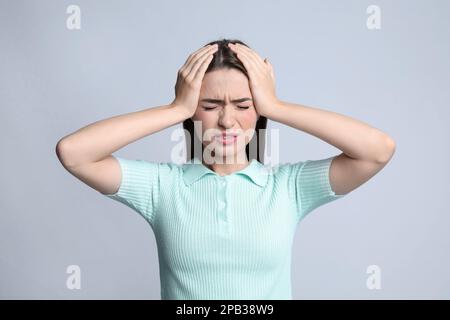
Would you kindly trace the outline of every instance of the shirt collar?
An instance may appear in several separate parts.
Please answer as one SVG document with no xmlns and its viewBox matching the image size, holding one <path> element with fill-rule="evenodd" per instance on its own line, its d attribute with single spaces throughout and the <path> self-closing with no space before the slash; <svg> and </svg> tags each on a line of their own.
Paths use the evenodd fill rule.
<svg viewBox="0 0 450 320">
<path fill-rule="evenodd" d="M 205 175 L 209 174 L 221 176 L 215 172 L 207 167 L 196 157 L 194 159 L 189 161 L 183 165 L 183 178 L 186 185 L 190 185 Z M 268 178 L 268 172 L 264 165 L 255 159 L 251 159 L 249 164 L 243 169 L 239 171 L 234 172 L 229 175 L 239 175 L 246 176 L 251 179 L 252 182 L 262 187 L 266 185 Z"/>
</svg>

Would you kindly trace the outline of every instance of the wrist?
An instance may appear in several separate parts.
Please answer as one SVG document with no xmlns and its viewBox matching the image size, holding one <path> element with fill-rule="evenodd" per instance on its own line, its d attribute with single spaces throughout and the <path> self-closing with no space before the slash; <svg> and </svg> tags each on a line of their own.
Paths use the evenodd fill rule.
<svg viewBox="0 0 450 320">
<path fill-rule="evenodd" d="M 269 119 L 270 120 L 277 120 L 273 119 L 277 117 L 277 113 L 280 112 L 280 111 L 283 106 L 283 102 L 279 100 L 269 105 L 271 107 L 261 111 L 260 115 L 265 117 Z"/>
<path fill-rule="evenodd" d="M 179 114 L 182 117 L 183 121 L 187 119 L 192 117 L 193 115 L 188 109 L 181 106 L 175 103 L 171 103 L 170 105 L 172 109 L 176 111 L 178 115 Z"/>
</svg>

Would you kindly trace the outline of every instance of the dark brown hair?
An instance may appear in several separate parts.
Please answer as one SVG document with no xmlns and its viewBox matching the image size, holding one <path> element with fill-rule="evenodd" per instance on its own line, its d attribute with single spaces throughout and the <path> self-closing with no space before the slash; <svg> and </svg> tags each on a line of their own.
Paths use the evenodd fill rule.
<svg viewBox="0 0 450 320">
<path fill-rule="evenodd" d="M 250 47 L 240 40 L 224 39 L 223 40 L 213 41 L 204 46 L 218 43 L 218 50 L 214 53 L 213 58 L 205 73 L 223 69 L 236 69 L 240 71 L 249 79 L 247 71 L 242 63 L 233 51 L 228 47 L 228 43 L 238 43 Z M 252 146 L 256 147 L 255 152 L 251 152 L 253 156 L 256 152 L 256 160 L 263 163 L 264 159 L 265 139 L 265 131 L 267 127 L 267 118 L 263 116 L 260 116 L 256 123 L 255 132 L 250 142 L 246 146 L 246 154 L 249 161 L 251 160 L 249 147 Z M 187 161 L 192 160 L 196 155 L 198 159 L 202 160 L 204 147 L 195 134 L 194 129 L 194 123 L 190 118 L 183 121 L 183 128 L 189 132 L 190 136 L 186 138 Z M 201 154 L 194 154 L 194 143 L 201 144 Z"/>
</svg>

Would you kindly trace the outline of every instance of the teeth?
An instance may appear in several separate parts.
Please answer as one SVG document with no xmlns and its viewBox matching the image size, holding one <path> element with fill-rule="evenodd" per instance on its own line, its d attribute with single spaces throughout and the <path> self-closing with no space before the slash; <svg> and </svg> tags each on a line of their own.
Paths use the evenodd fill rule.
<svg viewBox="0 0 450 320">
<path fill-rule="evenodd" d="M 230 135 L 226 136 L 218 136 L 217 138 L 225 141 L 229 140 L 233 140 L 236 136 Z"/>
</svg>

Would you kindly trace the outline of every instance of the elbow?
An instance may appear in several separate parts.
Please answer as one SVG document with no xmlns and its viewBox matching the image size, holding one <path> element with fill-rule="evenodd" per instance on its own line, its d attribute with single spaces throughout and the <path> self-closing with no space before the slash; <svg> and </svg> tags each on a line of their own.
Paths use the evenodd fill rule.
<svg viewBox="0 0 450 320">
<path fill-rule="evenodd" d="M 394 154 L 396 149 L 396 143 L 394 139 L 387 135 L 386 135 L 383 140 L 382 145 L 382 150 L 379 154 L 376 160 L 379 163 L 386 163 L 390 161 Z"/>
<path fill-rule="evenodd" d="M 61 139 L 62 140 L 59 140 L 55 147 L 55 151 L 56 155 L 60 162 L 64 167 L 68 167 L 69 165 L 68 154 L 67 147 L 67 143 Z"/>
</svg>

